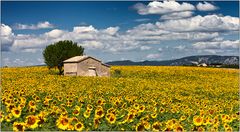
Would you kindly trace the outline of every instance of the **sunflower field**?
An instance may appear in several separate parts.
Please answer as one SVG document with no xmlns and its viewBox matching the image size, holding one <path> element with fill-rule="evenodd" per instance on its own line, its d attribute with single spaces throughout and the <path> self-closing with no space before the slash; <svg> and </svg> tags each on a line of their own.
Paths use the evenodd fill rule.
<svg viewBox="0 0 240 132">
<path fill-rule="evenodd" d="M 1 108 L 0 113 L 1 131 L 29 131 L 33 130 L 40 131 L 60 131 L 64 130 L 85 131 L 101 131 L 105 130 L 110 131 L 239 131 L 240 112 L 239 109 L 239 70 L 196 67 L 140 66 L 113 66 L 111 69 L 111 77 L 91 77 L 61 76 L 57 75 L 46 67 L 1 68 Z"/>
</svg>

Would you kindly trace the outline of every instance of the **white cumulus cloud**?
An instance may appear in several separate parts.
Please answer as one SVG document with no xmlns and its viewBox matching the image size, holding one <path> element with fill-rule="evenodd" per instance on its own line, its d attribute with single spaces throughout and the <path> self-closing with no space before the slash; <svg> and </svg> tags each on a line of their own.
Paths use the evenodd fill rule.
<svg viewBox="0 0 240 132">
<path fill-rule="evenodd" d="M 175 1 L 164 1 L 162 2 L 154 1 L 152 2 L 151 2 L 147 5 L 145 5 L 141 3 L 137 3 L 134 7 L 138 12 L 138 13 L 142 15 L 153 14 L 163 14 L 175 12 L 188 11 L 196 10 L 195 9 L 195 7 L 191 4 L 184 2 L 181 4 Z"/>
<path fill-rule="evenodd" d="M 156 53 L 157 54 L 152 53 L 154 54 L 149 54 L 145 57 L 148 59 L 156 59 L 160 58 L 160 54 Z"/>
<path fill-rule="evenodd" d="M 197 16 L 185 19 L 174 20 L 170 20 L 162 22 L 157 22 L 156 25 L 157 25 L 159 29 L 163 29 L 165 30 L 179 32 L 183 31 L 185 32 L 194 31 L 211 32 L 230 31 L 238 31 L 239 27 L 239 21 L 240 19 L 236 17 L 226 16 L 221 17 L 223 16 L 212 15 L 202 16 L 199 15 Z"/>
<path fill-rule="evenodd" d="M 110 27 L 102 31 L 105 33 L 112 35 L 114 35 L 118 32 L 119 28 L 120 27 Z"/>
<path fill-rule="evenodd" d="M 73 32 L 78 33 L 90 33 L 97 32 L 97 30 L 91 25 L 89 26 L 78 26 L 73 28 Z"/>
<path fill-rule="evenodd" d="M 181 19 L 191 17 L 193 14 L 193 12 L 189 11 L 184 11 L 182 12 L 175 12 L 167 14 L 165 14 L 160 17 L 160 19 L 164 20 L 177 19 Z"/>
<path fill-rule="evenodd" d="M 225 41 L 221 41 L 205 42 L 198 42 L 193 44 L 193 47 L 197 49 L 238 49 L 240 45 L 240 41 L 238 40 L 231 41 L 229 40 L 223 40 Z"/>
<path fill-rule="evenodd" d="M 64 31 L 57 29 L 53 29 L 55 30 L 51 30 L 50 32 L 45 33 L 46 35 L 50 37 L 55 38 L 61 37 L 64 33 Z"/>
<path fill-rule="evenodd" d="M 12 28 L 7 25 L 3 24 L 1 24 L 1 51 L 9 51 L 10 47 L 11 47 L 14 40 L 14 33 L 12 32 Z"/>
<path fill-rule="evenodd" d="M 54 25 L 50 23 L 47 21 L 43 22 L 40 22 L 36 24 L 29 24 L 31 25 L 18 23 L 14 26 L 14 29 L 19 30 L 23 30 L 27 29 L 31 30 L 44 29 L 54 28 Z"/>
<path fill-rule="evenodd" d="M 217 9 L 217 7 L 212 4 L 207 2 L 202 2 L 204 3 L 200 2 L 199 2 L 196 7 L 198 10 L 203 11 L 212 11 Z"/>
</svg>

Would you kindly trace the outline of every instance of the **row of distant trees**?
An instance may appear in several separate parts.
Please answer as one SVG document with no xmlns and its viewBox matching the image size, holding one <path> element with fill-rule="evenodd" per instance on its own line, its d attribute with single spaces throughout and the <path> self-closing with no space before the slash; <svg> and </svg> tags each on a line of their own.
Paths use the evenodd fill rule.
<svg viewBox="0 0 240 132">
<path fill-rule="evenodd" d="M 78 46 L 77 43 L 69 40 L 63 40 L 65 41 L 60 41 L 53 44 L 48 45 L 44 50 L 43 52 L 43 56 L 46 64 L 49 68 L 52 68 L 57 67 L 60 75 L 63 74 L 63 61 L 72 57 L 77 56 L 83 55 L 84 51 L 84 48 L 82 46 Z"/>
</svg>

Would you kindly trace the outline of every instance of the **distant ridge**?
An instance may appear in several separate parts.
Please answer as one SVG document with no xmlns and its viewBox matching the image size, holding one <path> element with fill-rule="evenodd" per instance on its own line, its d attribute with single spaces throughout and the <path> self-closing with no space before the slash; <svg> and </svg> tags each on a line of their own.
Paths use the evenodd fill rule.
<svg viewBox="0 0 240 132">
<path fill-rule="evenodd" d="M 115 65 L 124 66 L 122 65 L 129 66 L 133 65 L 146 66 L 188 66 L 195 65 L 199 64 L 204 63 L 208 65 L 239 65 L 239 56 L 228 56 L 210 55 L 201 55 L 197 56 L 191 56 L 185 57 L 178 59 L 171 60 L 157 61 L 148 61 L 134 62 L 129 60 L 117 61 L 107 62 L 106 64 L 111 65 Z"/>
</svg>

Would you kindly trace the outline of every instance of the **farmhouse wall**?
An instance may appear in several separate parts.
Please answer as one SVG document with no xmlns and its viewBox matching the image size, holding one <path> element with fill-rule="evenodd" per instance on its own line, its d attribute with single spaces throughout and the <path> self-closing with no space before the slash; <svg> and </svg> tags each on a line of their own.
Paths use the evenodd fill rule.
<svg viewBox="0 0 240 132">
<path fill-rule="evenodd" d="M 97 74 L 102 74 L 100 73 L 101 71 L 101 62 L 98 61 L 94 59 L 90 58 L 86 59 L 78 63 L 78 75 L 83 76 L 87 76 L 89 68 L 90 67 L 95 67 L 96 69 L 97 75 L 100 76 Z"/>
<path fill-rule="evenodd" d="M 77 63 L 64 63 L 64 75 L 68 75 L 72 76 L 77 75 Z"/>
</svg>

